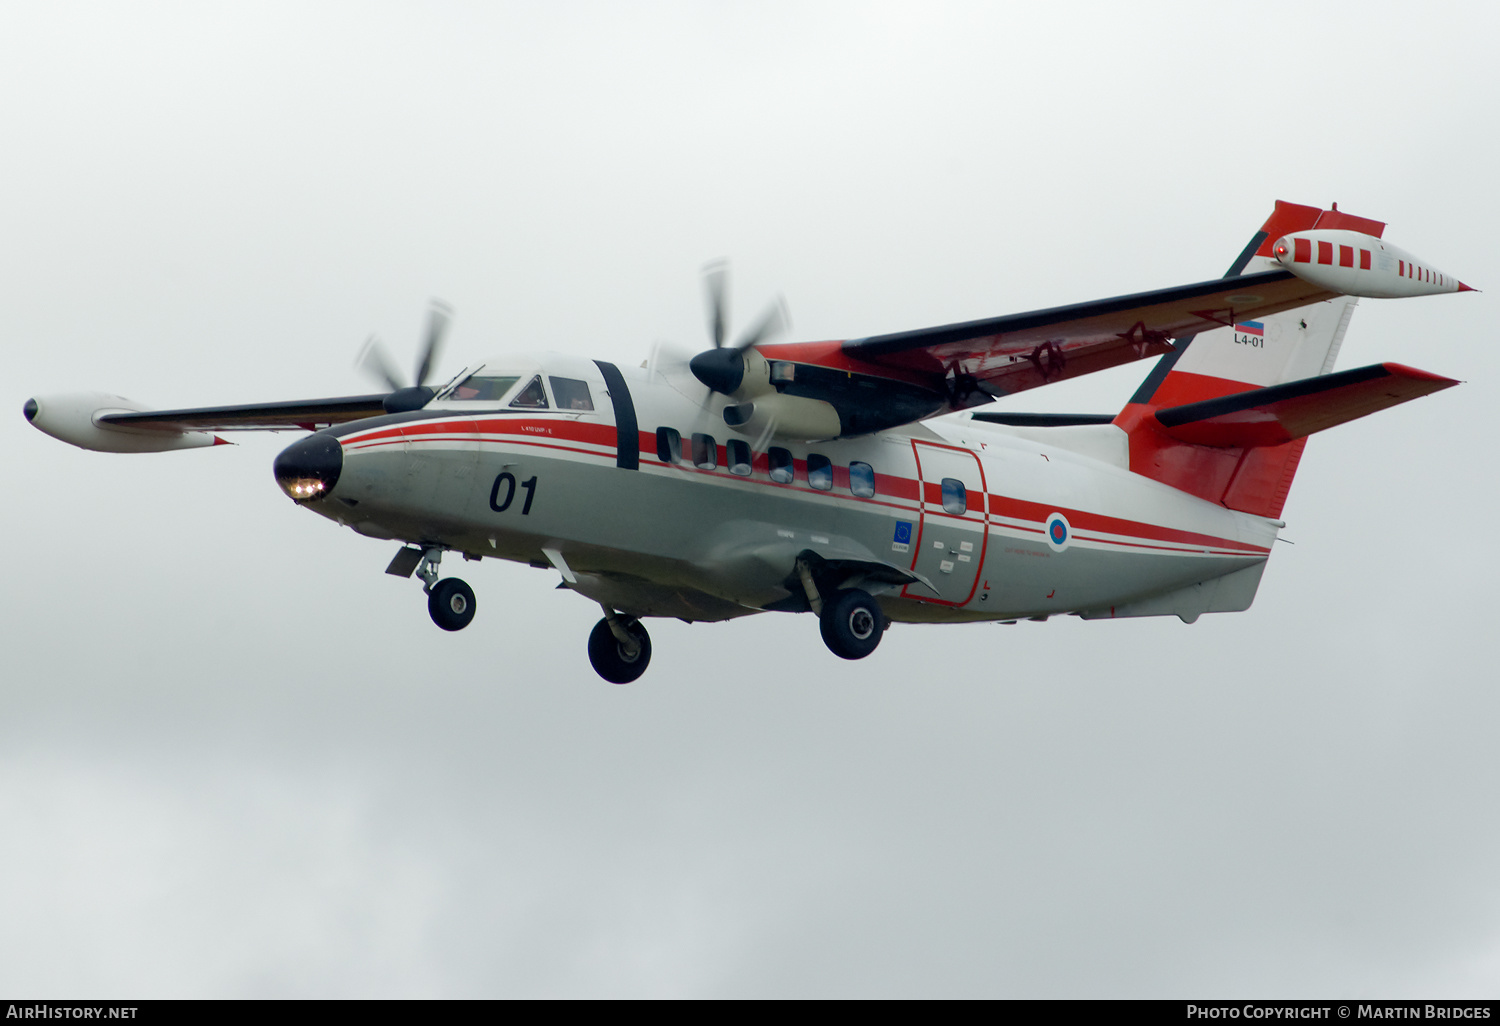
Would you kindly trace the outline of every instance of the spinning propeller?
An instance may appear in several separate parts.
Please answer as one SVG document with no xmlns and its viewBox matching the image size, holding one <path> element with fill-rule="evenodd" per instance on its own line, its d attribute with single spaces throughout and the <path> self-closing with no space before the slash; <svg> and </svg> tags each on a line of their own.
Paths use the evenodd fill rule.
<svg viewBox="0 0 1500 1026">
<path fill-rule="evenodd" d="M 710 335 L 714 348 L 700 353 L 689 360 L 689 367 L 695 377 L 712 391 L 730 396 L 739 389 L 744 377 L 746 352 L 785 331 L 790 322 L 784 301 L 779 297 L 772 301 L 758 321 L 731 345 L 724 344 L 728 332 L 727 265 L 723 260 L 707 265 L 704 271 L 705 294 L 708 306 Z"/>
<path fill-rule="evenodd" d="M 382 341 L 374 334 L 367 340 L 358 357 L 356 363 L 363 371 L 388 385 L 391 391 L 382 404 L 388 414 L 423 408 L 435 395 L 435 390 L 426 383 L 438 360 L 445 334 L 453 313 L 451 307 L 439 300 L 433 300 L 429 312 L 426 332 L 415 368 L 415 384 L 406 385 L 397 372 Z"/>
</svg>

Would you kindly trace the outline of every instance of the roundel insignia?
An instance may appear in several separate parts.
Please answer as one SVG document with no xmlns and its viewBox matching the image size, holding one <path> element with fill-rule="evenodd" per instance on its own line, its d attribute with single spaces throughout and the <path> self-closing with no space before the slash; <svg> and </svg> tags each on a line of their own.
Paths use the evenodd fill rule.
<svg viewBox="0 0 1500 1026">
<path fill-rule="evenodd" d="M 1066 518 L 1060 513 L 1055 512 L 1049 515 L 1045 523 L 1045 534 L 1048 545 L 1055 551 L 1061 552 L 1068 547 L 1072 537 L 1071 526 Z"/>
</svg>

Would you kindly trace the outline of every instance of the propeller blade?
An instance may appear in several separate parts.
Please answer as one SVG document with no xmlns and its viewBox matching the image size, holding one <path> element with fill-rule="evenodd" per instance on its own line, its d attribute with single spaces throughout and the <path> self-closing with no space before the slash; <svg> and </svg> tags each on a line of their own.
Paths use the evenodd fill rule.
<svg viewBox="0 0 1500 1026">
<path fill-rule="evenodd" d="M 757 323 L 735 342 L 734 349 L 745 351 L 786 331 L 790 325 L 790 319 L 784 299 L 778 296 L 770 305 Z"/>
<path fill-rule="evenodd" d="M 778 424 L 778 418 L 773 414 L 768 420 L 766 425 L 752 445 L 752 452 L 757 453 L 764 452 L 775 435 Z"/>
<path fill-rule="evenodd" d="M 659 340 L 654 342 L 648 358 L 644 366 L 652 375 L 654 379 L 665 382 L 679 381 L 690 376 L 688 366 L 690 360 L 694 353 L 682 349 L 669 342 Z"/>
<path fill-rule="evenodd" d="M 440 300 L 434 299 L 430 308 L 426 334 L 416 368 L 415 383 L 420 386 L 425 384 L 439 357 L 445 333 L 452 317 L 452 308 Z"/>
<path fill-rule="evenodd" d="M 404 386 L 386 352 L 384 345 L 377 336 L 372 335 L 365 343 L 356 360 L 356 364 L 362 371 L 387 385 L 391 391 L 401 390 Z"/>
<path fill-rule="evenodd" d="M 710 335 L 715 349 L 722 348 L 727 334 L 728 309 L 727 304 L 727 261 L 719 260 L 706 265 L 703 271 L 705 291 L 708 308 Z"/>
</svg>

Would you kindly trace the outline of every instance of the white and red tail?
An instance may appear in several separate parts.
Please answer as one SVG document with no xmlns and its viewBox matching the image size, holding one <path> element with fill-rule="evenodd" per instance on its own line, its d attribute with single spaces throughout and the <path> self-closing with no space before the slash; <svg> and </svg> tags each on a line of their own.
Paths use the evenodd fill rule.
<svg viewBox="0 0 1500 1026">
<path fill-rule="evenodd" d="M 1224 326 L 1177 341 L 1175 351 L 1163 357 L 1114 422 L 1128 433 L 1131 470 L 1229 508 L 1275 519 L 1280 516 L 1308 434 L 1458 383 L 1453 380 L 1389 363 L 1336 374 L 1331 372 L 1357 299 L 1346 295 L 1282 313 L 1240 322 L 1226 313 Z M 1343 213 L 1278 201 L 1271 216 L 1231 267 L 1225 277 L 1281 269 L 1272 252 L 1273 243 L 1286 236 L 1315 229 L 1354 232 L 1379 240 L 1385 224 Z"/>
</svg>

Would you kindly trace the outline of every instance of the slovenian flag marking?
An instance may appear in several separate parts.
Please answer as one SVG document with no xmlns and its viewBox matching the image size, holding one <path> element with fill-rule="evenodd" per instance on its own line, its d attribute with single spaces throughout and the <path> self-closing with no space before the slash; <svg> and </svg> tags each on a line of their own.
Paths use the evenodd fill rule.
<svg viewBox="0 0 1500 1026">
<path fill-rule="evenodd" d="M 1264 337 L 1264 327 L 1263 322 L 1255 321 L 1248 321 L 1234 324 L 1234 330 L 1242 333 L 1259 337 Z"/>
</svg>

